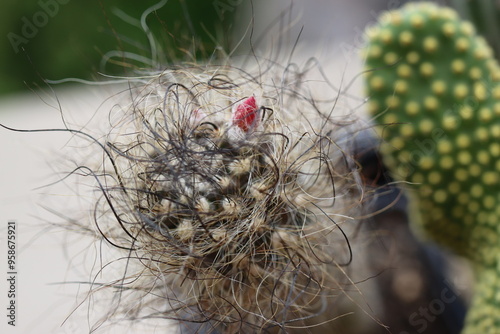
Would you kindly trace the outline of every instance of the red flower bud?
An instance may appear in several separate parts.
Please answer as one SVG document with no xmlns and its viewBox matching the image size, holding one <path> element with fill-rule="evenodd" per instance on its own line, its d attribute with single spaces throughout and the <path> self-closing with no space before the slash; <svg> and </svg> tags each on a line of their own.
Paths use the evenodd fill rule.
<svg viewBox="0 0 500 334">
<path fill-rule="evenodd" d="M 256 103 L 255 97 L 251 96 L 242 101 L 233 107 L 232 113 L 231 124 L 237 126 L 241 129 L 246 132 L 251 128 L 257 125 L 259 118 L 258 120 L 259 109 Z"/>
</svg>

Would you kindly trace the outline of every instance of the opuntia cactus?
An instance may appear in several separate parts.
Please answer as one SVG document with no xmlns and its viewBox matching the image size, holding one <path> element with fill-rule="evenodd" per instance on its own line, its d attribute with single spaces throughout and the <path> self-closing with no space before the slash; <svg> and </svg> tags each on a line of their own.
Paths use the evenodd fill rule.
<svg viewBox="0 0 500 334">
<path fill-rule="evenodd" d="M 500 251 L 499 234 L 500 142 L 500 69 L 484 39 L 477 35 L 472 24 L 461 20 L 453 10 L 426 2 L 407 5 L 400 10 L 388 12 L 381 16 L 379 24 L 367 31 L 368 41 L 365 51 L 367 72 L 366 77 L 370 114 L 376 124 L 383 141 L 381 149 L 386 163 L 396 178 L 404 182 L 413 199 L 415 213 L 413 217 L 433 239 L 457 253 L 472 260 L 476 274 L 475 296 L 467 317 L 464 333 L 496 333 L 500 331 Z"/>
</svg>

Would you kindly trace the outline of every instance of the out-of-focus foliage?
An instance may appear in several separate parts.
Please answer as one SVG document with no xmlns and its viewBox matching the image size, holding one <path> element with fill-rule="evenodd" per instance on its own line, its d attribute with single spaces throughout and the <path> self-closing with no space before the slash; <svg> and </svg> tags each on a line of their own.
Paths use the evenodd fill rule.
<svg viewBox="0 0 500 334">
<path fill-rule="evenodd" d="M 149 59 L 153 58 L 147 35 L 141 27 L 141 15 L 153 6 L 161 4 L 160 0 L 131 1 L 103 0 L 79 1 L 75 0 L 3 0 L 0 23 L 0 34 L 4 36 L 0 45 L 0 94 L 28 88 L 35 88 L 43 83 L 43 79 L 60 79 L 72 77 L 86 79 L 94 79 L 99 76 L 99 72 L 109 74 L 121 74 L 149 65 L 137 60 L 133 61 L 123 55 L 135 54 Z M 158 60 L 154 65 L 168 63 L 181 60 L 199 60 L 211 56 L 215 48 L 221 46 L 226 50 L 229 44 L 227 32 L 231 30 L 232 16 L 242 1 L 218 0 L 214 1 L 198 0 L 169 0 L 160 8 L 149 15 L 145 21 L 155 37 Z"/>
</svg>

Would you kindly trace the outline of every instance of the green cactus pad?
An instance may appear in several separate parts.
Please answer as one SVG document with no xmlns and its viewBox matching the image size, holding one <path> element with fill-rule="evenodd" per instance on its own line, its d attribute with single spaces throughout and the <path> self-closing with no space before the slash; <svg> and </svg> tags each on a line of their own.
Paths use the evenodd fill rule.
<svg viewBox="0 0 500 334">
<path fill-rule="evenodd" d="M 499 238 L 500 196 L 500 69 L 485 41 L 478 36 L 470 23 L 460 20 L 453 10 L 430 3 L 414 3 L 384 14 L 377 25 L 367 31 L 368 43 L 364 53 L 366 60 L 366 83 L 370 112 L 382 139 L 381 149 L 385 162 L 396 179 L 404 181 L 419 216 L 411 218 L 419 222 L 427 234 L 439 243 L 472 260 L 475 265 L 478 280 L 476 297 L 469 316 L 465 333 L 500 333 L 500 242 Z"/>
<path fill-rule="evenodd" d="M 379 130 L 384 141 L 382 149 L 386 163 L 398 179 L 411 182 L 418 198 L 425 230 L 437 240 L 457 252 L 486 265 L 492 264 L 497 260 L 489 254 L 478 254 L 484 243 L 496 243 L 490 238 L 497 233 L 497 218 L 500 214 L 497 209 L 500 174 L 500 163 L 496 163 L 500 153 L 500 69 L 491 56 L 491 51 L 481 38 L 476 36 L 471 25 L 458 19 L 453 11 L 430 4 L 422 3 L 407 6 L 400 11 L 387 13 L 382 19 L 380 25 L 370 30 L 370 41 L 366 54 L 369 109 L 374 120 L 380 125 Z"/>
</svg>

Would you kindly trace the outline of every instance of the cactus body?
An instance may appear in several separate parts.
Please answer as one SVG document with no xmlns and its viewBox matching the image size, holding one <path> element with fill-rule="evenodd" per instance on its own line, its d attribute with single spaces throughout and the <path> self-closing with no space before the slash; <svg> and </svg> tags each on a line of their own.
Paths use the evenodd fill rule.
<svg viewBox="0 0 500 334">
<path fill-rule="evenodd" d="M 302 333 L 304 328 L 313 327 L 319 332 L 331 331 L 338 310 L 326 307 L 337 302 L 348 279 L 343 268 L 351 262 L 351 251 L 345 225 L 356 220 L 347 217 L 351 212 L 360 213 L 360 201 L 356 197 L 361 186 L 355 181 L 356 166 L 335 141 L 346 127 L 337 125 L 328 115 L 334 101 L 311 103 L 306 90 L 296 83 L 291 90 L 286 68 L 261 76 L 248 76 L 248 72 L 232 66 L 207 65 L 198 67 L 191 65 L 151 74 L 150 80 L 131 80 L 130 101 L 126 96 L 116 108 L 119 112 L 109 117 L 111 125 L 99 150 L 107 157 L 88 174 L 98 185 L 97 197 L 92 204 L 99 238 L 115 248 L 126 250 L 126 255 L 113 262 L 126 261 L 126 274 L 111 273 L 112 279 L 121 282 L 122 276 L 133 277 L 133 284 L 123 283 L 127 291 L 102 319 L 107 322 L 123 315 L 136 319 L 159 318 L 178 321 L 181 332 L 212 333 Z M 276 87 L 275 82 L 281 82 L 283 88 Z"/>
<path fill-rule="evenodd" d="M 499 196 L 500 178 L 500 68 L 492 56 L 492 51 L 470 23 L 460 20 L 453 10 L 429 3 L 409 4 L 398 11 L 388 12 L 382 16 L 378 25 L 367 32 L 369 41 L 365 51 L 367 71 L 366 79 L 370 113 L 376 123 L 383 142 L 381 149 L 386 163 L 396 178 L 409 183 L 407 188 L 412 195 L 417 213 L 413 217 L 434 240 L 473 261 L 477 278 L 475 297 L 466 324 L 465 333 L 496 333 L 500 331 L 500 251 L 498 218 L 500 214 Z"/>
</svg>

